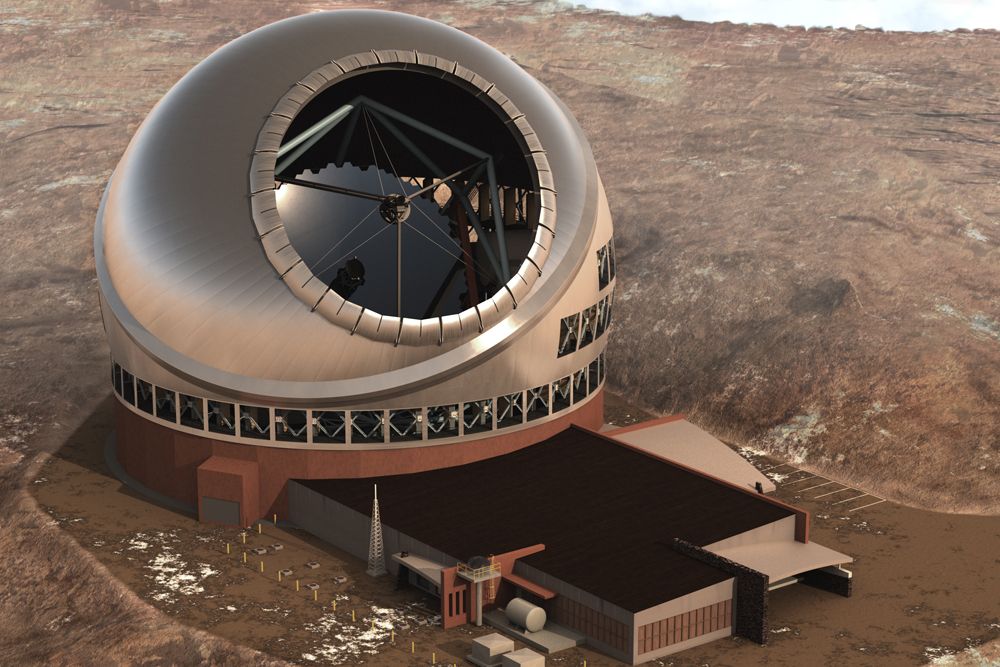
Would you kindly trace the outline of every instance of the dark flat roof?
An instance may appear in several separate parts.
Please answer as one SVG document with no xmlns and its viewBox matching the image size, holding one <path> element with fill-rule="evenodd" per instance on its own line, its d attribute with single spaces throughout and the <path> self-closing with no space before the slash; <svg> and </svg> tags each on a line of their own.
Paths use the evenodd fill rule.
<svg viewBox="0 0 1000 667">
<path fill-rule="evenodd" d="M 370 517 L 373 481 L 378 483 L 381 520 L 402 533 L 464 561 L 476 555 L 498 554 L 540 543 L 547 545 L 545 550 L 520 560 L 526 564 L 634 613 L 730 578 L 728 574 L 673 551 L 669 544 L 676 537 L 703 546 L 792 515 L 792 510 L 717 480 L 656 458 L 588 430 L 571 427 L 545 441 L 510 454 L 470 464 L 414 474 L 362 479 L 295 481 Z"/>
</svg>

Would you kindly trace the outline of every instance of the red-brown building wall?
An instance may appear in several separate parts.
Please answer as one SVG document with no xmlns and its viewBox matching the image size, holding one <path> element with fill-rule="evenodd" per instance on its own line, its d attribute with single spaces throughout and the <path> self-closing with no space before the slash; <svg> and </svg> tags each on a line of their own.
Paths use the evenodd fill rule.
<svg viewBox="0 0 1000 667">
<path fill-rule="evenodd" d="M 255 462 L 224 457 L 211 456 L 197 468 L 197 487 L 203 491 L 197 497 L 199 516 L 203 517 L 202 501 L 206 497 L 238 502 L 240 506 L 240 525 L 248 526 L 259 517 L 254 514 L 259 506 L 259 469 Z"/>
<path fill-rule="evenodd" d="M 127 473 L 153 490 L 190 505 L 198 505 L 199 495 L 214 496 L 210 488 L 199 490 L 198 466 L 212 456 L 257 462 L 259 471 L 259 498 L 256 506 L 245 510 L 256 518 L 278 514 L 279 518 L 286 515 L 287 503 L 286 483 L 290 479 L 312 479 L 373 477 L 416 472 L 459 465 L 512 452 L 543 440 L 574 424 L 597 431 L 603 424 L 603 387 L 593 398 L 579 408 L 553 420 L 532 427 L 471 441 L 383 450 L 338 450 L 298 449 L 234 443 L 186 433 L 155 422 L 130 410 L 119 402 L 115 403 L 117 456 Z"/>
</svg>

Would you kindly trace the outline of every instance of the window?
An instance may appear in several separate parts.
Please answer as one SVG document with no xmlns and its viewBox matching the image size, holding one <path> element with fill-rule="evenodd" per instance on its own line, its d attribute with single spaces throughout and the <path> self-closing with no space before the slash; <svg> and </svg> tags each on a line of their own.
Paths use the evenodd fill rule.
<svg viewBox="0 0 1000 667">
<path fill-rule="evenodd" d="M 383 430 L 383 425 L 384 419 L 382 410 L 376 411 L 351 411 L 350 415 L 351 427 L 351 439 L 352 443 L 375 443 L 384 441 Z"/>
<path fill-rule="evenodd" d="M 204 429 L 203 402 L 201 398 L 192 397 L 188 395 L 180 394 L 180 424 L 201 430 Z"/>
<path fill-rule="evenodd" d="M 465 434 L 471 434 L 491 430 L 493 417 L 492 415 L 493 403 L 492 399 L 485 399 L 483 400 L 464 403 L 463 408 L 463 426 Z"/>
<path fill-rule="evenodd" d="M 120 396 L 122 393 L 122 386 L 121 375 L 122 369 L 117 363 L 113 363 L 112 370 L 112 382 L 115 392 Z"/>
<path fill-rule="evenodd" d="M 176 410 L 176 396 L 175 392 L 157 386 L 155 394 L 156 404 L 156 416 L 167 421 L 175 422 L 177 417 Z"/>
<path fill-rule="evenodd" d="M 250 438 L 268 440 L 270 439 L 271 420 L 269 408 L 256 406 L 240 405 L 240 436 Z"/>
<path fill-rule="evenodd" d="M 552 398 L 551 400 L 553 413 L 560 411 L 568 407 L 571 403 L 572 376 L 567 376 L 552 383 Z"/>
<path fill-rule="evenodd" d="M 598 376 L 599 382 L 603 383 L 605 379 L 606 373 L 605 354 L 603 351 L 599 356 Z"/>
<path fill-rule="evenodd" d="M 122 368 L 121 375 L 121 380 L 122 388 L 121 395 L 124 401 L 130 404 L 135 404 L 135 391 L 134 376 Z"/>
<path fill-rule="evenodd" d="M 235 435 L 235 419 L 234 421 L 235 407 L 233 404 L 208 400 L 208 419 L 209 431 L 227 435 Z"/>
<path fill-rule="evenodd" d="M 428 425 L 428 438 L 434 438 L 453 437 L 458 435 L 458 405 L 446 405 L 428 408 L 427 415 Z"/>
<path fill-rule="evenodd" d="M 600 384 L 600 358 L 596 358 L 588 365 L 588 378 L 589 390 L 592 392 L 598 388 Z"/>
<path fill-rule="evenodd" d="M 607 246 L 608 250 L 609 270 L 610 279 L 614 279 L 616 276 L 616 260 L 614 243 L 613 236 L 609 241 Z"/>
<path fill-rule="evenodd" d="M 524 407 L 524 396 L 523 391 L 511 394 L 503 395 L 497 399 L 497 407 L 496 422 L 497 428 L 502 428 L 523 423 Z"/>
<path fill-rule="evenodd" d="M 597 323 L 597 317 L 598 307 L 596 304 L 582 312 L 581 334 L 579 350 L 588 345 L 594 340 Z"/>
<path fill-rule="evenodd" d="M 577 313 L 561 319 L 559 344 L 557 357 L 561 357 L 576 352 L 579 335 L 580 314 Z"/>
<path fill-rule="evenodd" d="M 576 403 L 588 395 L 588 386 L 587 369 L 585 368 L 576 372 L 573 377 L 573 402 Z"/>
<path fill-rule="evenodd" d="M 302 410 L 275 409 L 275 436 L 278 441 L 291 442 L 307 442 L 307 423 L 306 412 Z"/>
<path fill-rule="evenodd" d="M 346 435 L 346 425 L 343 411 L 313 411 L 313 443 L 344 443 Z"/>
<path fill-rule="evenodd" d="M 151 384 L 143 380 L 136 378 L 137 396 L 137 407 L 150 414 L 154 414 L 153 405 L 153 388 Z"/>
<path fill-rule="evenodd" d="M 600 336 L 604 333 L 606 326 L 606 318 L 607 314 L 608 298 L 606 297 L 600 300 L 597 309 L 595 333 L 595 338 Z"/>
<path fill-rule="evenodd" d="M 527 391 L 527 402 L 526 413 L 528 421 L 548 416 L 549 412 L 549 385 L 547 384 Z"/>
<path fill-rule="evenodd" d="M 390 410 L 389 416 L 390 442 L 419 440 L 422 438 L 422 421 L 423 423 L 422 411 L 419 407 L 414 409 Z"/>
<path fill-rule="evenodd" d="M 610 268 L 608 252 L 608 246 L 606 245 L 597 250 L 597 258 L 599 285 L 599 289 L 603 289 L 610 283 Z"/>
</svg>

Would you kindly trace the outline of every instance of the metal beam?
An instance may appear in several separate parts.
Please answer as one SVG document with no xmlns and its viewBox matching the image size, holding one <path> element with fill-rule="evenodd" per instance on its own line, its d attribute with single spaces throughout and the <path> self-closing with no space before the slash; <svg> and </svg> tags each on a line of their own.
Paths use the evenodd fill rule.
<svg viewBox="0 0 1000 667">
<path fill-rule="evenodd" d="M 281 158 L 295 149 L 289 157 L 281 161 L 274 171 L 278 174 L 310 148 L 353 111 L 355 103 L 347 103 L 290 141 L 281 145 L 276 156 Z"/>
<path fill-rule="evenodd" d="M 350 115 L 343 139 L 336 155 L 335 164 L 342 165 L 351 139 L 360 115 L 360 111 L 356 106 L 354 110 Z"/>
<path fill-rule="evenodd" d="M 389 107 L 363 96 L 357 98 L 359 103 L 410 126 L 442 141 L 478 157 L 486 159 L 488 174 L 493 202 L 491 206 L 500 254 L 500 269 L 499 273 L 504 283 L 510 280 L 510 269 L 503 227 L 499 214 L 499 197 L 493 160 L 490 155 L 437 129 L 409 117 Z M 483 242 L 488 246 L 487 238 L 483 237 Z M 385 124 L 386 119 L 382 118 Z"/>
<path fill-rule="evenodd" d="M 509 266 L 509 262 L 505 238 L 503 221 L 500 216 L 499 193 L 496 180 L 494 164 L 492 158 L 489 158 L 487 164 L 488 177 L 492 202 L 491 207 L 492 216 L 494 221 L 500 253 L 500 261 L 503 272 L 502 274 L 504 283 L 510 281 Z"/>
<path fill-rule="evenodd" d="M 468 181 L 461 190 L 467 198 L 470 190 L 482 174 L 486 167 L 486 161 L 479 163 L 479 164 L 470 176 Z M 447 211 L 452 205 L 457 197 L 457 194 L 453 191 L 452 195 L 446 203 L 441 208 L 442 211 Z M 480 198 L 480 212 L 482 212 L 482 198 Z"/>
<path fill-rule="evenodd" d="M 364 96 L 357 96 L 354 103 L 361 104 L 412 127 L 477 157 L 488 159 L 490 155 L 441 131 L 371 99 Z"/>
<path fill-rule="evenodd" d="M 484 250 L 491 265 L 498 276 L 502 276 L 505 274 L 490 245 L 488 237 L 479 222 L 478 218 L 467 197 L 462 193 L 461 188 L 452 181 L 446 181 L 459 198 L 459 202 L 466 211 L 470 221 L 482 241 Z M 437 174 L 445 173 L 387 118 L 375 109 L 370 109 L 372 114 L 381 121 L 390 132 L 399 141 L 433 172 Z M 506 254 L 506 248 L 501 248 L 502 256 Z M 363 104 L 368 105 L 371 101 L 365 100 Z M 487 160 L 489 155 L 483 154 Z"/>
</svg>

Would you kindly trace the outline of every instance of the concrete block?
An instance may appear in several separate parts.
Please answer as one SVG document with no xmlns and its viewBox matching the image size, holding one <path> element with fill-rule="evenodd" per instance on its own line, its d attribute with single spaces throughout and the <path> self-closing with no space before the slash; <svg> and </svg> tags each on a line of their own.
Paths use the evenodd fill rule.
<svg viewBox="0 0 1000 667">
<path fill-rule="evenodd" d="M 473 640 L 471 650 L 471 655 L 485 662 L 492 662 L 492 659 L 514 650 L 514 642 L 510 639 L 498 633 L 493 633 Z"/>
<path fill-rule="evenodd" d="M 293 570 L 291 569 L 287 569 L 287 568 L 279 571 L 282 577 L 286 578 L 291 576 L 293 574 Z"/>
<path fill-rule="evenodd" d="M 319 563 L 315 561 L 309 561 L 304 564 L 306 568 L 311 569 L 316 569 L 320 567 Z"/>
<path fill-rule="evenodd" d="M 278 543 L 274 543 L 276 544 L 272 544 L 268 545 L 268 548 L 275 552 L 283 550 L 284 546 Z"/>
<path fill-rule="evenodd" d="M 310 582 L 304 585 L 305 588 L 309 590 L 317 590 L 320 588 L 319 584 Z"/>
<path fill-rule="evenodd" d="M 545 657 L 538 653 L 527 648 L 523 648 L 518 650 L 502 655 L 501 660 L 502 667 L 545 667 Z"/>
</svg>

